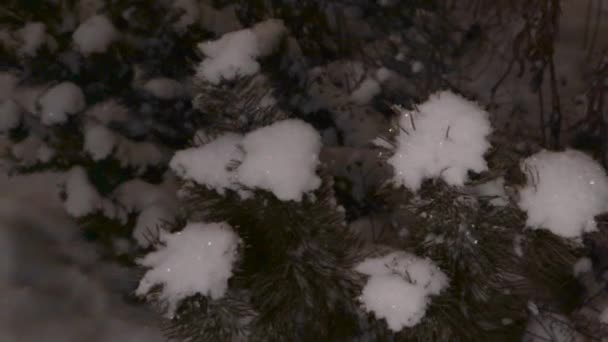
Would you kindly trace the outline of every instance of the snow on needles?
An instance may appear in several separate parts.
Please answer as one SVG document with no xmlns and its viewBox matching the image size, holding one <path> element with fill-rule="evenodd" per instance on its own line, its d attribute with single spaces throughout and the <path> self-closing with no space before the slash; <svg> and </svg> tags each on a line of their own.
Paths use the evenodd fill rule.
<svg viewBox="0 0 608 342">
<path fill-rule="evenodd" d="M 147 255 L 137 262 L 142 265 L 150 268 L 140 282 L 135 294 L 142 296 L 146 294 L 156 285 L 161 285 L 160 298 L 168 304 L 167 315 L 172 318 L 180 301 L 192 295 L 199 294 L 216 299 L 221 298 L 227 290 L 227 281 L 232 275 L 232 267 L 237 258 L 237 250 L 240 240 L 227 223 L 190 223 L 181 231 L 173 234 L 163 233 L 160 237 L 162 244 L 158 250 Z"/>
<path fill-rule="evenodd" d="M 211 189 L 214 189 L 222 195 L 225 188 L 232 188 L 233 175 L 228 169 L 229 164 L 233 161 L 237 161 L 242 159 L 242 153 L 238 147 L 243 136 L 232 133 L 227 133 L 208 143 L 200 147 L 191 148 L 177 152 L 170 162 L 170 167 L 181 178 L 205 185 Z"/>
<path fill-rule="evenodd" d="M 239 76 L 247 76 L 252 75 L 258 72 L 260 66 L 255 58 L 267 56 L 273 52 L 286 30 L 281 20 L 271 19 L 260 23 L 249 29 L 245 29 L 224 34 L 219 40 L 203 42 L 197 46 L 206 57 L 199 65 L 197 71 L 197 76 L 213 84 L 219 84 L 223 79 L 231 80 Z"/>
<path fill-rule="evenodd" d="M 74 43 L 82 54 L 87 55 L 94 53 L 101 53 L 105 52 L 112 42 L 118 39 L 119 36 L 117 31 L 110 20 L 104 15 L 96 15 L 89 18 L 76 29 L 73 34 L 73 41 Z"/>
<path fill-rule="evenodd" d="M 426 258 L 421 258 L 405 252 L 393 252 L 383 257 L 369 258 L 355 267 L 356 271 L 370 276 L 363 290 L 360 298 L 365 309 L 373 312 L 379 318 L 384 318 L 387 322 L 390 329 L 396 332 L 401 330 L 405 327 L 412 327 L 418 324 L 424 316 L 430 301 L 430 296 L 438 294 L 448 286 L 449 281 L 446 275 L 430 260 Z"/>
<path fill-rule="evenodd" d="M 232 133 L 226 134 L 207 144 L 177 152 L 170 163 L 171 168 L 182 178 L 204 185 L 221 193 L 227 188 L 235 188 L 237 184 L 247 187 L 264 189 L 273 192 L 276 197 L 282 200 L 300 201 L 304 193 L 314 190 L 320 186 L 321 181 L 315 172 L 319 162 L 318 157 L 321 146 L 321 137 L 313 127 L 301 120 L 289 119 L 253 131 L 243 137 Z M 230 169 L 231 162 L 241 163 L 234 169 Z"/>
<path fill-rule="evenodd" d="M 584 232 L 592 231 L 597 228 L 593 217 L 608 210 L 608 178 L 602 167 L 590 157 L 581 152 L 570 150 L 560 152 L 542 151 L 524 160 L 521 165 L 522 171 L 527 175 L 527 185 L 520 190 L 520 196 L 519 207 L 528 213 L 527 225 L 534 228 L 543 228 L 563 237 L 570 238 L 580 237 Z"/>
<path fill-rule="evenodd" d="M 39 98 L 38 102 L 40 106 L 41 122 L 46 125 L 62 124 L 67 121 L 69 115 L 75 114 L 81 111 L 85 108 L 86 104 L 84 95 L 81 89 L 75 84 L 71 82 L 62 82 L 49 89 Z"/>
<path fill-rule="evenodd" d="M 399 124 L 401 128 L 396 140 L 397 146 L 395 153 L 388 161 L 393 167 L 395 171 L 395 182 L 399 185 L 404 185 L 414 191 L 418 190 L 424 179 L 438 177 L 442 178 L 447 184 L 459 186 L 464 184 L 469 170 L 480 172 L 487 169 L 487 165 L 483 157 L 490 145 L 486 138 L 492 131 L 487 112 L 474 103 L 449 91 L 443 91 L 434 94 L 425 102 L 418 106 L 416 111 L 401 110 L 401 116 Z"/>
<path fill-rule="evenodd" d="M 315 171 L 319 161 L 318 157 L 321 147 L 321 138 L 317 131 L 310 125 L 299 120 L 284 120 L 254 131 L 246 135 L 241 143 L 246 156 L 236 171 L 239 183 L 249 187 L 255 187 L 271 191 L 281 200 L 291 200 L 300 201 L 303 193 L 314 190 L 320 186 L 321 182 Z"/>
</svg>

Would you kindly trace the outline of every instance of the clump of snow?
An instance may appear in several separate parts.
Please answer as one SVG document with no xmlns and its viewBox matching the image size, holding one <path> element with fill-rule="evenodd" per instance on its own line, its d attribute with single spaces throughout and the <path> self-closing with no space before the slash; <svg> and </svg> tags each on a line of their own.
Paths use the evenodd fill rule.
<svg viewBox="0 0 608 342">
<path fill-rule="evenodd" d="M 76 166 L 68 171 L 65 186 L 65 194 L 66 196 L 64 206 L 69 215 L 76 217 L 81 217 L 92 213 L 99 209 L 101 198 L 97 191 L 89 181 L 85 171 L 81 166 Z"/>
<path fill-rule="evenodd" d="M 397 147 L 394 154 L 388 161 L 393 167 L 395 172 L 394 182 L 399 185 L 404 185 L 414 191 L 418 190 L 423 180 L 427 178 L 441 177 L 448 185 L 462 186 L 467 179 L 467 174 L 469 170 L 480 172 L 488 168 L 483 156 L 490 146 L 487 137 L 492 131 L 487 112 L 474 103 L 449 91 L 443 91 L 432 95 L 429 99 L 418 107 L 416 111 L 408 111 L 401 109 L 401 117 L 399 123 L 401 129 L 396 139 Z"/>
<path fill-rule="evenodd" d="M 14 101 L 9 99 L 10 100 L 0 101 L 0 133 L 4 133 L 18 126 L 20 122 L 21 118 L 21 112 L 19 107 Z"/>
<path fill-rule="evenodd" d="M 401 330 L 405 327 L 412 327 L 418 324 L 424 316 L 427 308 L 431 301 L 430 296 L 437 295 L 448 286 L 449 279 L 431 260 L 403 252 L 393 252 L 383 257 L 369 258 L 356 266 L 355 270 L 359 272 L 370 276 L 363 290 L 360 298 L 365 309 L 373 312 L 379 318 L 384 318 L 387 322 L 390 329 L 396 332 Z"/>
<path fill-rule="evenodd" d="M 258 24 L 250 29 L 245 29 L 224 34 L 221 38 L 217 40 L 200 43 L 198 47 L 206 57 L 199 65 L 197 69 L 197 77 L 214 84 L 220 83 L 223 79 L 230 80 L 240 76 L 247 76 L 252 75 L 258 72 L 260 66 L 256 58 L 265 56 L 271 53 L 276 47 L 282 36 L 286 31 L 282 21 L 272 19 Z"/>
<path fill-rule="evenodd" d="M 38 102 L 40 106 L 41 122 L 46 125 L 50 125 L 64 123 L 69 115 L 77 113 L 83 110 L 86 104 L 83 92 L 77 85 L 71 82 L 62 82 L 49 89 L 39 98 Z"/>
<path fill-rule="evenodd" d="M 167 100 L 174 99 L 182 95 L 183 91 L 182 85 L 177 81 L 173 79 L 161 77 L 148 80 L 148 81 L 143 84 L 143 89 L 156 97 L 160 99 Z"/>
<path fill-rule="evenodd" d="M 45 44 L 47 36 L 46 27 L 43 23 L 39 22 L 30 22 L 16 32 L 22 44 L 18 49 L 18 53 L 22 55 L 32 56 L 36 55 L 41 46 Z"/>
<path fill-rule="evenodd" d="M 223 135 L 211 142 L 199 147 L 191 148 L 177 152 L 170 162 L 170 167 L 179 176 L 187 180 L 191 180 L 204 185 L 221 193 L 227 188 L 231 188 L 234 181 L 234 177 L 233 172 L 228 169 L 231 162 L 241 160 L 243 156 L 241 151 L 238 146 L 242 139 L 242 136 L 234 133 L 228 133 Z"/>
<path fill-rule="evenodd" d="M 73 41 L 74 43 L 82 54 L 87 55 L 93 53 L 104 53 L 111 43 L 118 39 L 118 33 L 110 20 L 104 15 L 96 15 L 89 18 L 80 25 L 73 34 Z"/>
<path fill-rule="evenodd" d="M 380 84 L 375 79 L 371 78 L 366 78 L 350 95 L 352 100 L 359 105 L 363 105 L 368 103 L 377 95 L 381 92 Z"/>
<path fill-rule="evenodd" d="M 172 317 L 180 301 L 192 295 L 199 294 L 216 299 L 221 298 L 227 290 L 227 281 L 232 275 L 232 267 L 237 258 L 237 250 L 240 240 L 227 223 L 190 223 L 181 231 L 173 234 L 163 233 L 160 237 L 162 244 L 158 250 L 147 255 L 137 262 L 142 265 L 150 268 L 143 277 L 136 291 L 136 295 L 145 295 L 156 285 L 163 285 L 159 297 L 168 304 L 167 316 Z"/>
<path fill-rule="evenodd" d="M 559 152 L 542 151 L 524 160 L 521 165 L 522 170 L 527 176 L 527 185 L 520 190 L 520 196 L 519 207 L 528 213 L 527 225 L 531 227 L 547 229 L 557 235 L 568 238 L 580 237 L 583 233 L 596 230 L 595 216 L 608 210 L 608 178 L 602 167 L 590 157 L 581 152 L 570 150 Z"/>
<path fill-rule="evenodd" d="M 182 178 L 193 181 L 222 193 L 228 188 L 236 189 L 237 185 L 271 191 L 278 199 L 300 201 L 304 193 L 317 189 L 321 182 L 315 171 L 319 161 L 318 157 L 321 146 L 321 137 L 313 127 L 299 120 L 292 119 L 281 121 L 251 132 L 244 136 L 228 133 L 202 146 L 191 148 L 176 152 L 169 166 Z"/>
<path fill-rule="evenodd" d="M 128 120 L 128 109 L 118 101 L 114 99 L 110 99 L 105 101 L 97 103 L 86 110 L 85 115 L 97 119 L 101 123 L 105 125 L 109 124 L 111 122 L 122 122 Z"/>
<path fill-rule="evenodd" d="M 316 174 L 316 168 L 319 162 L 319 155 L 321 147 L 321 138 L 318 132 L 310 125 L 300 120 L 290 119 L 277 122 L 271 125 L 256 130 L 246 135 L 241 144 L 246 156 L 236 171 L 239 183 L 246 186 L 270 190 L 278 199 L 300 201 L 304 193 L 317 189 L 321 185 L 321 180 Z"/>
<path fill-rule="evenodd" d="M 90 124 L 85 127 L 84 134 L 84 150 L 96 161 L 104 159 L 111 154 L 116 144 L 117 137 L 114 133 L 103 125 L 95 124 Z"/>
</svg>

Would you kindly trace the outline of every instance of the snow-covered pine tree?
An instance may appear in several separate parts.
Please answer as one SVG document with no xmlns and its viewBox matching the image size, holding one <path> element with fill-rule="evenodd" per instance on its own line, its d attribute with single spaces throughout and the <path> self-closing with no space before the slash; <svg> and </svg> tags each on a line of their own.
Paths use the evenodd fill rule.
<svg viewBox="0 0 608 342">
<path fill-rule="evenodd" d="M 504 3 L 412 1 L 213 1 L 40 1 L 11 1 L 0 6 L 9 23 L 0 32 L 3 59 L 0 77 L 0 130 L 7 133 L 11 169 L 19 173 L 57 171 L 65 211 L 76 219 L 88 238 L 99 243 L 103 254 L 142 271 L 139 284 L 130 291 L 160 308 L 167 338 L 179 341 L 374 341 L 597 340 L 606 329 L 608 311 L 589 304 L 602 290 L 601 238 L 606 228 L 593 217 L 607 211 L 608 185 L 605 172 L 590 157 L 572 150 L 553 152 L 512 146 L 504 132 L 495 130 L 482 106 L 456 94 L 458 88 L 485 99 L 460 79 L 468 77 L 461 62 L 481 45 L 481 30 L 496 33 L 492 21 L 519 18 L 528 24 L 514 37 L 514 57 L 492 88 L 491 108 L 501 111 L 492 97 L 515 65 L 535 65 L 534 91 L 542 97 L 543 73 L 553 66 L 558 1 Z M 559 144 L 561 112 L 551 114 L 551 143 Z M 597 88 L 593 103 L 601 102 L 602 87 Z M 586 294 L 576 281 L 584 275 Z M 592 253 L 583 249 L 582 240 L 593 246 Z M 557 98 L 556 88 L 551 88 L 551 101 Z M 528 37 L 532 29 L 543 34 Z"/>
</svg>

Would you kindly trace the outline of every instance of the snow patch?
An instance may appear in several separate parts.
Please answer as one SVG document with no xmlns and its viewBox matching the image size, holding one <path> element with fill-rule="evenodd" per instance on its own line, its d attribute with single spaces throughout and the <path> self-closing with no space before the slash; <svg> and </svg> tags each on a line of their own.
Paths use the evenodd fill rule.
<svg viewBox="0 0 608 342">
<path fill-rule="evenodd" d="M 418 324 L 424 316 L 427 308 L 430 303 L 430 296 L 437 295 L 448 286 L 449 281 L 447 277 L 431 260 L 423 258 L 404 252 L 393 252 L 383 257 L 369 258 L 355 267 L 356 271 L 370 276 L 362 292 L 360 299 L 365 309 L 374 313 L 377 317 L 385 319 L 390 329 L 396 332 L 406 327 L 412 327 Z"/>
<path fill-rule="evenodd" d="M 429 178 L 441 178 L 449 185 L 462 186 L 467 179 L 467 174 L 469 170 L 480 172 L 488 168 L 483 156 L 490 146 L 487 137 L 491 131 L 491 127 L 488 117 L 488 113 L 481 108 L 477 104 L 449 91 L 443 91 L 434 94 L 414 111 L 409 111 L 399 108 L 401 115 L 399 123 L 401 129 L 396 139 L 397 147 L 394 154 L 387 162 L 394 167 L 395 174 L 394 180 L 397 185 L 404 185 L 414 191 L 418 190 L 423 180 Z"/>
<path fill-rule="evenodd" d="M 104 159 L 110 155 L 116 145 L 117 136 L 114 133 L 103 125 L 95 124 L 90 124 L 85 127 L 84 138 L 84 150 L 91 156 L 93 160 L 98 161 Z"/>
<path fill-rule="evenodd" d="M 80 25 L 73 33 L 73 42 L 82 54 L 87 55 L 94 53 L 101 53 L 105 52 L 112 42 L 118 39 L 119 36 L 117 31 L 110 20 L 104 15 L 96 15 L 89 18 Z"/>
<path fill-rule="evenodd" d="M 288 119 L 258 129 L 246 135 L 241 144 L 246 155 L 236 171 L 239 183 L 246 186 L 264 189 L 273 192 L 276 197 L 282 200 L 291 200 L 300 201 L 304 193 L 317 189 L 321 185 L 321 180 L 316 174 L 316 168 L 319 162 L 319 155 L 321 147 L 321 138 L 318 132 L 310 125 L 300 120 Z"/>
<path fill-rule="evenodd" d="M 234 133 L 227 133 L 208 143 L 202 146 L 179 151 L 174 156 L 170 162 L 171 169 L 180 177 L 187 180 L 191 180 L 215 190 L 222 195 L 225 189 L 233 187 L 234 177 L 233 171 L 229 170 L 230 162 L 242 160 L 242 153 L 237 145 L 242 141 L 242 136 Z"/>
<path fill-rule="evenodd" d="M 524 160 L 521 165 L 522 171 L 527 175 L 527 185 L 520 190 L 520 200 L 518 204 L 521 209 L 527 212 L 527 225 L 537 229 L 547 229 L 557 235 L 568 238 L 580 237 L 583 233 L 596 230 L 595 216 L 608 210 L 608 178 L 600 165 L 584 153 L 572 150 L 561 152 L 542 151 Z"/>
<path fill-rule="evenodd" d="M 62 82 L 47 90 L 38 100 L 40 106 L 41 122 L 46 125 L 51 125 L 64 123 L 68 119 L 68 115 L 72 115 L 81 111 L 85 108 L 85 98 L 81 89 L 75 84 L 71 82 Z"/>
<path fill-rule="evenodd" d="M 256 58 L 265 56 L 271 53 L 276 47 L 281 38 L 286 31 L 282 21 L 271 19 L 256 25 L 250 29 L 245 29 L 224 34 L 219 40 L 203 42 L 198 45 L 199 50 L 207 57 L 198 65 L 197 72 L 197 77 L 213 84 L 219 84 L 223 79 L 230 80 L 240 76 L 247 76 L 252 75 L 258 72 L 260 66 Z"/>
<path fill-rule="evenodd" d="M 188 223 L 182 231 L 171 234 L 165 233 L 159 235 L 162 243 L 155 252 L 150 253 L 137 262 L 142 265 L 149 268 L 136 289 L 136 294 L 142 296 L 146 294 L 156 285 L 162 285 L 159 298 L 167 302 L 167 313 L 169 317 L 173 316 L 180 301 L 192 295 L 199 294 L 216 299 L 221 298 L 227 290 L 227 281 L 232 275 L 232 267 L 237 258 L 237 250 L 240 240 L 227 223 Z"/>
</svg>

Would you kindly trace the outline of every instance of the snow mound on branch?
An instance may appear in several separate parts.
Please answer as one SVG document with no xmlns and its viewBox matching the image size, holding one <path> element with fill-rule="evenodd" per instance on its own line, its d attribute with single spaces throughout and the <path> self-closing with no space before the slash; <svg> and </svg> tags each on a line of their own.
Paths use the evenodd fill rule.
<svg viewBox="0 0 608 342">
<path fill-rule="evenodd" d="M 315 172 L 319 161 L 318 157 L 321 146 L 321 137 L 313 127 L 300 120 L 291 119 L 281 121 L 251 132 L 244 136 L 228 133 L 202 146 L 179 151 L 174 156 L 169 166 L 182 178 L 204 185 L 222 194 L 228 188 L 234 189 L 239 185 L 271 191 L 279 200 L 291 200 L 300 201 L 304 193 L 317 189 L 322 182 Z M 229 168 L 232 161 L 237 163 L 236 169 Z"/>
<path fill-rule="evenodd" d="M 373 312 L 379 318 L 384 318 L 392 331 L 399 331 L 406 327 L 412 327 L 418 324 L 424 316 L 430 301 L 430 296 L 438 294 L 448 286 L 449 281 L 447 277 L 431 260 L 403 252 L 394 252 L 383 257 L 369 258 L 355 267 L 356 271 L 370 276 L 363 290 L 360 298 L 365 309 Z"/>
<path fill-rule="evenodd" d="M 199 294 L 216 299 L 221 298 L 227 290 L 227 281 L 232 275 L 232 267 L 237 258 L 237 250 L 240 240 L 227 223 L 189 223 L 182 231 L 171 234 L 167 233 L 161 234 L 160 239 L 163 244 L 158 250 L 147 255 L 137 262 L 142 265 L 150 268 L 145 274 L 136 290 L 136 294 L 141 296 L 147 294 L 156 285 L 163 285 L 159 297 L 168 304 L 167 315 L 172 318 L 180 301 L 192 295 Z"/>
<path fill-rule="evenodd" d="M 418 190 L 424 179 L 438 177 L 443 179 L 449 185 L 462 186 L 467 179 L 467 174 L 469 170 L 480 172 L 487 169 L 487 165 L 483 157 L 490 145 L 486 138 L 492 131 L 487 112 L 474 103 L 449 91 L 444 91 L 434 94 L 414 111 L 407 111 L 400 108 L 401 116 L 399 123 L 401 129 L 397 137 L 397 147 L 395 152 L 388 162 L 393 166 L 395 173 L 395 184 L 404 185 L 414 191 Z"/>
<path fill-rule="evenodd" d="M 116 135 L 110 130 L 102 125 L 92 124 L 85 127 L 84 138 L 84 150 L 96 161 L 104 159 L 111 154 L 116 144 Z"/>
<path fill-rule="evenodd" d="M 67 121 L 68 116 L 79 112 L 84 109 L 86 104 L 84 95 L 81 89 L 75 84 L 71 82 L 62 82 L 49 89 L 39 98 L 38 102 L 40 106 L 41 122 L 46 125 L 60 124 Z"/>
<path fill-rule="evenodd" d="M 596 230 L 595 216 L 608 210 L 608 178 L 602 167 L 590 157 L 581 152 L 570 150 L 562 152 L 541 151 L 523 161 L 521 167 L 527 178 L 527 185 L 520 190 L 520 196 L 519 207 L 528 213 L 527 225 L 534 228 L 543 228 L 563 237 L 570 238 L 580 237 L 583 233 Z"/>
<path fill-rule="evenodd" d="M 249 29 L 245 29 L 224 34 L 219 40 L 203 42 L 198 45 L 199 50 L 207 57 L 199 65 L 197 69 L 197 77 L 213 84 L 218 84 L 223 80 L 231 80 L 239 76 L 247 76 L 252 75 L 258 72 L 260 66 L 256 59 L 271 54 L 278 44 L 282 36 L 286 31 L 282 21 L 271 19 L 264 22 L 260 23 Z"/>
<path fill-rule="evenodd" d="M 318 188 L 322 182 L 315 172 L 319 161 L 319 155 L 321 147 L 321 138 L 317 131 L 310 125 L 300 120 L 291 119 L 281 121 L 254 131 L 246 135 L 241 144 L 246 156 L 236 171 L 239 183 L 249 187 L 254 187 L 272 191 L 279 200 L 291 200 L 300 201 L 304 193 Z"/>
<path fill-rule="evenodd" d="M 193 181 L 206 186 L 217 191 L 218 193 L 223 194 L 225 189 L 233 187 L 234 179 L 234 173 L 228 169 L 229 164 L 234 161 L 240 161 L 242 158 L 242 151 L 237 147 L 242 140 L 242 136 L 234 133 L 227 133 L 212 141 L 202 146 L 178 151 L 174 156 L 170 162 L 170 167 L 179 176 L 184 179 Z"/>
<path fill-rule="evenodd" d="M 87 55 L 94 53 L 104 53 L 112 42 L 118 39 L 118 33 L 110 20 L 104 15 L 96 15 L 89 18 L 80 25 L 73 33 L 73 42 L 82 54 Z"/>
</svg>

